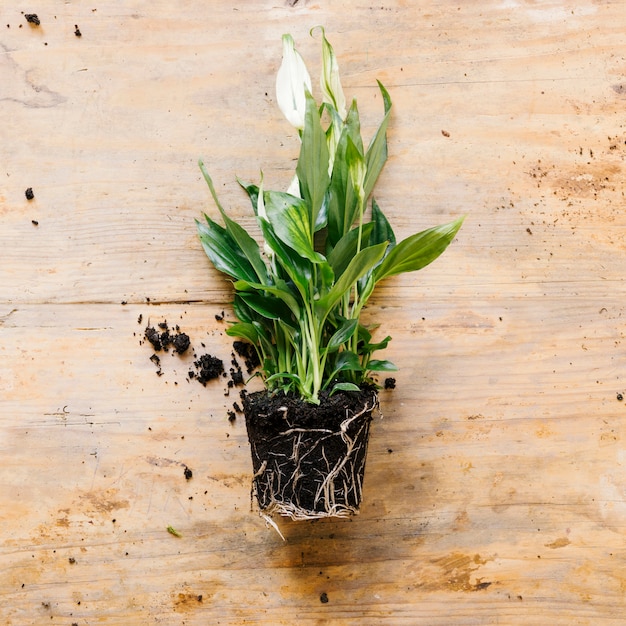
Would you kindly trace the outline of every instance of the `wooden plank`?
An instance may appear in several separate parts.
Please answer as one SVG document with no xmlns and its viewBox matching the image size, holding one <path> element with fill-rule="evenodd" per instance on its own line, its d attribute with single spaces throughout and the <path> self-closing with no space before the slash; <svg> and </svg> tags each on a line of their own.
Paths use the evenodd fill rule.
<svg viewBox="0 0 626 626">
<path fill-rule="evenodd" d="M 40 27 L 28 26 L 19 7 L 3 11 L 1 28 L 0 223 L 0 618 L 6 624 L 209 624 L 330 624 L 519 625 L 621 624 L 626 606 L 624 402 L 625 235 L 624 2 L 492 1 L 361 4 L 356 2 L 164 3 L 127 2 L 79 6 L 39 0 Z M 210 269 L 195 236 L 193 220 L 203 211 L 215 212 L 195 163 L 203 155 L 232 214 L 252 226 L 249 208 L 233 175 L 287 186 L 298 140 L 277 109 L 273 92 L 282 32 L 292 32 L 315 74 L 320 42 L 307 36 L 310 27 L 323 22 L 340 60 L 346 93 L 358 96 L 365 136 L 372 134 L 382 109 L 374 78 L 384 81 L 395 103 L 389 135 L 390 159 L 375 194 L 401 236 L 467 212 L 465 225 L 448 253 L 422 273 L 383 284 L 367 314 L 393 336 L 387 355 L 399 365 L 396 390 L 381 392 L 382 417 L 373 424 L 362 514 L 350 521 L 278 522 L 283 539 L 250 508 L 250 460 L 243 419 L 227 420 L 238 393 L 223 378 L 203 386 L 189 377 L 195 357 L 161 353 L 158 367 L 142 334 L 147 323 L 167 322 L 189 333 L 196 356 L 210 352 L 230 364 L 232 344 L 216 314 L 231 318 L 229 285 Z"/>
</svg>

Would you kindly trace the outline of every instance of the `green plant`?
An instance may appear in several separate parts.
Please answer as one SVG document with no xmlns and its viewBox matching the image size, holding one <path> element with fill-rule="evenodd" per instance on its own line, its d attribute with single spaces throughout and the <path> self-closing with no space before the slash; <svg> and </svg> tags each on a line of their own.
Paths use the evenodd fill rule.
<svg viewBox="0 0 626 626">
<path fill-rule="evenodd" d="M 384 105 L 384 117 L 366 149 L 362 140 L 356 99 L 347 110 L 336 58 L 322 28 L 321 105 L 313 99 L 309 75 L 290 35 L 283 35 L 283 60 L 277 76 L 277 102 L 288 120 L 298 129 L 301 143 L 294 180 L 287 192 L 264 190 L 262 173 L 259 186 L 238 181 L 249 196 L 264 242 L 264 248 L 239 224 L 230 218 L 218 200 L 212 180 L 201 160 L 199 165 L 224 222 L 223 226 L 205 214 L 205 222 L 196 221 L 202 246 L 214 266 L 234 280 L 234 312 L 238 320 L 229 327 L 227 334 L 249 340 L 258 350 L 264 382 L 269 391 L 295 392 L 308 402 L 318 403 L 320 391 L 357 390 L 363 383 L 371 383 L 371 372 L 396 370 L 390 361 L 373 358 L 374 353 L 387 347 L 390 337 L 374 342 L 372 330 L 361 323 L 361 314 L 378 283 L 391 276 L 420 269 L 432 262 L 445 250 L 461 226 L 463 218 L 420 232 L 397 243 L 392 227 L 374 198 L 366 218 L 366 205 L 387 157 L 387 127 L 393 102 L 382 83 L 377 82 Z"/>
</svg>

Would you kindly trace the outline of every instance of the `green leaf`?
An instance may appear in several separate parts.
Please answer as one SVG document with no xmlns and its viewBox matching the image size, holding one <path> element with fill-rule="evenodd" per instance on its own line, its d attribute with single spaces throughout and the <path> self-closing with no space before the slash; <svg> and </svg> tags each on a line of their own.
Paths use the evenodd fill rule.
<svg viewBox="0 0 626 626">
<path fill-rule="evenodd" d="M 377 81 L 383 98 L 385 113 L 384 117 L 368 147 L 365 157 L 367 168 L 364 185 L 364 195 L 367 200 L 383 167 L 387 159 L 387 140 L 386 133 L 392 105 L 391 99 L 387 91 L 380 81 Z"/>
<path fill-rule="evenodd" d="M 391 361 L 385 360 L 378 360 L 374 359 L 368 363 L 367 368 L 370 371 L 383 371 L 388 372 L 393 371 L 397 371 L 398 368 Z"/>
<path fill-rule="evenodd" d="M 238 280 L 245 280 L 258 281 L 258 276 L 254 268 L 237 243 L 228 231 L 205 214 L 206 224 L 196 220 L 196 225 L 200 240 L 204 250 L 216 269 Z"/>
<path fill-rule="evenodd" d="M 256 346 L 259 341 L 258 333 L 255 327 L 252 323 L 242 322 L 238 322 L 231 325 L 226 331 L 227 336 L 244 338 L 251 343 Z"/>
<path fill-rule="evenodd" d="M 376 351 L 382 350 L 386 348 L 391 340 L 391 336 L 387 336 L 386 338 L 381 341 L 376 343 L 372 343 L 368 340 L 361 346 L 359 352 L 363 354 L 368 353 L 370 354 Z M 371 340 L 371 333 L 370 338 Z"/>
<path fill-rule="evenodd" d="M 313 231 L 308 208 L 304 200 L 283 192 L 269 191 L 264 193 L 265 203 L 265 209 L 273 230 L 277 237 L 301 256 L 306 258 L 313 262 L 320 262 L 325 258 L 315 251 L 313 245 Z"/>
<path fill-rule="evenodd" d="M 349 320 L 345 320 L 340 327 L 332 336 L 329 340 L 326 348 L 329 354 L 337 350 L 353 336 L 358 326 L 358 319 L 351 319 Z"/>
<path fill-rule="evenodd" d="M 263 283 L 267 283 L 267 268 L 261 256 L 258 244 L 245 230 L 244 228 L 228 216 L 219 202 L 214 188 L 212 180 L 206 169 L 202 160 L 199 160 L 199 166 L 204 178 L 208 185 L 214 200 L 223 218 L 226 228 L 232 239 L 250 263 L 254 269 L 258 280 Z"/>
<path fill-rule="evenodd" d="M 294 320 L 290 310 L 284 302 L 284 301 L 277 297 L 273 297 L 258 293 L 248 292 L 241 292 L 240 296 L 246 303 L 252 309 L 264 317 L 274 320 L 278 320 L 285 324 L 295 327 Z"/>
<path fill-rule="evenodd" d="M 329 153 L 325 133 L 321 126 L 319 110 L 311 94 L 306 92 L 306 105 L 305 124 L 303 132 L 300 153 L 296 170 L 300 185 L 302 196 L 309 209 L 309 228 L 318 225 L 318 216 L 324 204 L 329 183 Z"/>
<path fill-rule="evenodd" d="M 390 245 L 389 246 L 388 251 L 397 244 L 393 229 L 391 225 L 373 197 L 372 199 L 372 214 L 373 230 L 371 240 L 370 240 L 372 244 L 380 243 L 383 241 L 388 241 Z"/>
<path fill-rule="evenodd" d="M 327 312 L 331 310 L 344 295 L 349 292 L 359 278 L 365 274 L 380 261 L 384 254 L 387 246 L 387 241 L 375 246 L 368 247 L 360 251 L 351 261 L 345 270 L 337 280 L 331 290 L 317 302 L 317 307 L 322 311 Z"/>
<path fill-rule="evenodd" d="M 345 350 L 339 353 L 335 365 L 334 373 L 342 371 L 361 371 L 362 369 L 359 357 L 353 352 Z"/>
<path fill-rule="evenodd" d="M 405 239 L 394 247 L 375 271 L 375 277 L 377 282 L 390 276 L 421 269 L 429 264 L 442 254 L 454 238 L 464 219 L 464 216 L 450 223 L 430 228 Z"/>
<path fill-rule="evenodd" d="M 362 155 L 363 147 L 360 132 L 360 121 L 356 101 L 354 100 L 348 114 L 337 144 L 329 188 L 328 205 L 328 239 L 331 246 L 335 245 L 351 228 L 356 218 L 358 207 L 358 199 L 354 192 L 346 154 L 349 139 Z"/>
<path fill-rule="evenodd" d="M 301 256 L 293 249 L 285 245 L 275 233 L 271 224 L 267 220 L 261 219 L 259 221 L 263 235 L 268 246 L 274 253 L 278 262 L 292 282 L 296 285 L 300 293 L 303 298 L 308 298 L 311 286 L 312 272 L 312 263 L 308 259 Z"/>
<path fill-rule="evenodd" d="M 359 230 L 357 226 L 343 236 L 336 245 L 328 254 L 327 258 L 333 269 L 336 277 L 339 277 L 345 270 L 349 263 L 357 253 Z M 375 226 L 372 222 L 363 225 L 361 233 L 361 247 L 367 247 L 370 242 L 370 235 L 373 231 Z M 371 243 L 382 243 L 378 241 Z"/>
<path fill-rule="evenodd" d="M 346 382 L 335 383 L 329 395 L 331 396 L 335 393 L 339 391 L 347 391 L 351 392 L 356 391 L 360 391 L 360 388 L 356 385 L 352 383 Z"/>
<path fill-rule="evenodd" d="M 364 183 L 366 175 L 366 167 L 365 160 L 362 153 L 357 147 L 351 137 L 348 136 L 345 156 L 348 167 L 350 180 L 353 188 L 353 192 L 357 199 L 357 210 L 363 208 L 365 200 L 364 191 Z M 355 217 L 358 217 L 358 212 Z"/>
<path fill-rule="evenodd" d="M 257 211 L 258 196 L 259 192 L 259 187 L 256 185 L 243 182 L 241 179 L 237 178 L 237 181 L 241 187 L 245 190 L 248 195 L 252 205 L 255 215 Z"/>
<path fill-rule="evenodd" d="M 296 299 L 293 295 L 285 282 L 281 280 L 277 280 L 275 285 L 265 285 L 243 280 L 235 282 L 234 286 L 237 291 L 242 292 L 250 291 L 255 292 L 266 292 L 271 294 L 282 300 L 286 304 L 297 319 L 300 319 L 300 307 Z M 241 296 L 243 299 L 243 292 Z"/>
</svg>

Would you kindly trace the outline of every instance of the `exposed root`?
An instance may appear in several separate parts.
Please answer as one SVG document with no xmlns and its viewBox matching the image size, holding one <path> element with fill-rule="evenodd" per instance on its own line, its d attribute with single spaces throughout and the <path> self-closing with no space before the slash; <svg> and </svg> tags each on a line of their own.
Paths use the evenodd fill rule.
<svg viewBox="0 0 626 626">
<path fill-rule="evenodd" d="M 287 540 L 281 532 L 277 524 L 271 518 L 268 514 L 260 513 L 261 517 L 265 519 L 267 525 L 271 526 L 274 529 L 284 542 L 288 541 Z"/>
<path fill-rule="evenodd" d="M 347 411 L 344 419 L 337 430 L 322 428 L 309 429 L 290 426 L 264 442 L 253 445 L 252 453 L 256 470 L 253 477 L 253 492 L 256 496 L 264 518 L 277 514 L 296 520 L 310 520 L 328 517 L 338 517 L 343 518 L 358 514 L 362 495 L 362 488 L 368 438 L 372 411 L 378 406 L 377 395 L 373 395 L 358 412 L 351 414 Z"/>
</svg>

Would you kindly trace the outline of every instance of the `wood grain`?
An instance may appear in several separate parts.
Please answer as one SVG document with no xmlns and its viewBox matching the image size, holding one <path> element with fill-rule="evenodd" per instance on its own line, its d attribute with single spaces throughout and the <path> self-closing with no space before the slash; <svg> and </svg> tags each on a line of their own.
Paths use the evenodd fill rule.
<svg viewBox="0 0 626 626">
<path fill-rule="evenodd" d="M 0 449 L 0 619 L 5 624 L 203 624 L 584 625 L 621 625 L 626 607 L 626 439 L 625 320 L 626 3 L 622 1 L 482 0 L 469 3 L 385 1 L 197 2 L 56 3 L 40 0 L 36 7 L 19 2 L 0 11 Z M 231 214 L 252 227 L 251 213 L 234 177 L 257 181 L 262 168 L 267 186 L 287 187 L 297 154 L 297 137 L 276 108 L 274 86 L 282 32 L 292 32 L 314 76 L 319 70 L 319 43 L 307 31 L 323 23 L 339 57 L 345 92 L 358 98 L 366 137 L 371 136 L 383 109 L 374 79 L 383 81 L 395 102 L 389 133 L 390 158 L 375 195 L 401 236 L 467 212 L 466 222 L 447 254 L 421 273 L 387 281 L 366 313 L 394 337 L 386 355 L 399 365 L 396 390 L 381 392 L 382 417 L 373 424 L 362 513 L 351 521 L 277 522 L 286 542 L 250 508 L 250 458 L 243 420 L 227 421 L 238 395 L 220 379 L 204 387 L 188 376 L 195 357 L 161 354 L 160 377 L 142 333 L 147 322 L 179 325 L 190 337 L 196 354 L 211 353 L 230 363 L 232 346 L 216 313 L 231 318 L 229 285 L 209 267 L 194 233 L 194 218 L 215 211 L 195 163 L 202 155 Z M 22 13 L 38 12 L 40 27 L 27 24 Z"/>
</svg>

